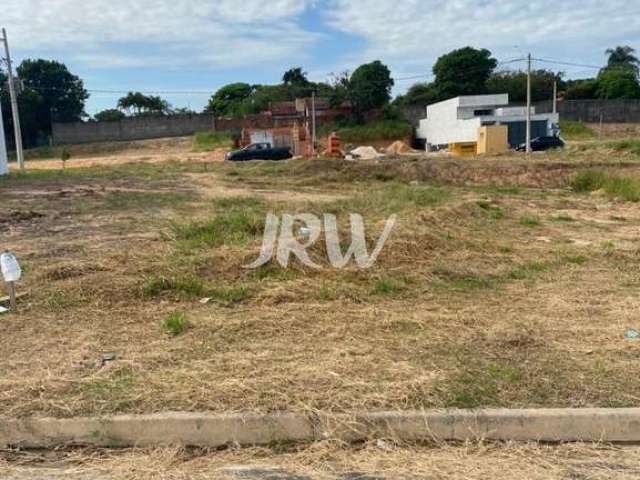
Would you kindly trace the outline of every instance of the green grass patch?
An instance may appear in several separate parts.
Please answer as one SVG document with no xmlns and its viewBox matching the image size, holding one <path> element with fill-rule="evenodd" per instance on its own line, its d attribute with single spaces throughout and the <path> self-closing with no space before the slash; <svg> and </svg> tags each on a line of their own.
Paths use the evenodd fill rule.
<svg viewBox="0 0 640 480">
<path fill-rule="evenodd" d="M 587 125 L 581 122 L 567 120 L 561 118 L 560 123 L 561 134 L 564 139 L 572 141 L 583 140 L 590 140 L 596 138 L 595 132 Z"/>
<path fill-rule="evenodd" d="M 289 269 L 284 269 L 277 265 L 276 265 L 270 263 L 251 270 L 248 275 L 250 279 L 258 281 L 269 280 L 285 281 L 293 279 L 295 277 L 295 273 Z"/>
<path fill-rule="evenodd" d="M 120 397 L 125 394 L 131 389 L 138 377 L 138 375 L 130 367 L 121 367 L 113 371 L 109 378 L 93 380 L 79 385 L 80 390 L 87 394 L 94 399 L 100 401 L 113 401 L 114 398 Z"/>
<path fill-rule="evenodd" d="M 175 312 L 170 314 L 163 319 L 161 323 L 161 330 L 168 335 L 175 336 L 179 335 L 183 333 L 190 328 L 191 324 L 189 320 L 186 315 L 182 312 Z"/>
<path fill-rule="evenodd" d="M 235 196 L 231 197 L 222 197 L 213 200 L 213 204 L 216 208 L 221 210 L 236 209 L 246 209 L 261 210 L 265 208 L 265 203 L 260 199 L 256 197 L 246 196 Z"/>
<path fill-rule="evenodd" d="M 168 276 L 161 275 L 149 277 L 145 280 L 142 287 L 143 296 L 150 298 L 156 298 L 166 294 L 172 294 L 184 299 L 207 298 L 225 304 L 238 303 L 250 297 L 251 291 L 246 285 L 222 287 L 217 286 L 213 287 L 203 279 L 193 275 L 182 275 Z"/>
<path fill-rule="evenodd" d="M 392 277 L 386 276 L 374 280 L 372 286 L 372 293 L 376 295 L 389 296 L 393 296 L 404 292 L 408 287 L 411 282 L 411 280 L 405 277 Z"/>
<path fill-rule="evenodd" d="M 144 296 L 152 298 L 160 296 L 166 292 L 170 292 L 179 294 L 179 296 L 187 298 L 206 297 L 207 289 L 202 279 L 193 275 L 177 276 L 154 275 L 147 278 L 144 282 L 142 288 L 142 292 Z"/>
<path fill-rule="evenodd" d="M 491 202 L 482 200 L 476 202 L 477 206 L 481 209 L 487 213 L 487 216 L 491 219 L 498 220 L 506 217 L 505 212 L 499 207 Z"/>
<path fill-rule="evenodd" d="M 225 245 L 246 245 L 256 240 L 264 232 L 265 216 L 234 211 L 216 215 L 212 220 L 203 222 L 198 221 L 173 225 L 172 229 L 176 239 L 180 244 L 188 248 L 198 248 Z"/>
<path fill-rule="evenodd" d="M 172 207 L 185 203 L 194 199 L 194 194 L 185 192 L 150 192 L 128 191 L 110 191 L 105 197 L 105 208 L 116 210 L 137 209 L 154 209 Z"/>
<path fill-rule="evenodd" d="M 245 245 L 254 241 L 263 234 L 266 216 L 266 205 L 259 198 L 238 196 L 222 198 L 213 201 L 216 212 L 211 220 L 205 221 L 194 221 L 181 224 L 173 224 L 172 229 L 175 238 L 181 246 L 188 248 L 196 248 L 226 245 Z"/>
<path fill-rule="evenodd" d="M 623 140 L 619 140 L 606 142 L 604 145 L 606 148 L 610 148 L 619 152 L 628 152 L 636 155 L 640 155 L 640 139 L 625 139 Z"/>
<path fill-rule="evenodd" d="M 519 224 L 524 227 L 531 228 L 540 226 L 542 222 L 541 222 L 540 218 L 536 216 L 527 215 L 520 217 Z"/>
<path fill-rule="evenodd" d="M 519 367 L 504 362 L 502 363 L 491 363 L 481 370 L 472 369 L 471 371 L 466 371 L 459 375 L 456 382 L 456 386 L 446 401 L 446 406 L 456 408 L 467 408 L 494 407 L 501 406 L 500 394 L 503 389 L 512 388 L 522 382 L 523 374 Z"/>
<path fill-rule="evenodd" d="M 632 202 L 636 202 L 640 201 L 640 179 L 634 177 L 612 174 L 599 170 L 586 170 L 573 177 L 570 184 L 572 191 L 579 193 L 584 193 L 602 190 L 610 197 Z"/>
<path fill-rule="evenodd" d="M 437 276 L 436 286 L 445 287 L 457 291 L 489 290 L 497 287 L 497 280 L 491 276 L 465 272 L 460 272 L 441 266 L 433 269 L 432 273 Z"/>
<path fill-rule="evenodd" d="M 209 131 L 211 132 L 197 132 L 193 138 L 193 150 L 197 152 L 206 151 L 210 151 L 219 148 L 231 148 L 233 145 L 232 133 L 228 132 Z"/>
<path fill-rule="evenodd" d="M 567 255 L 561 258 L 567 263 L 578 265 L 582 265 L 586 263 L 589 259 L 585 256 L 583 255 Z"/>
<path fill-rule="evenodd" d="M 382 215 L 394 214 L 405 210 L 426 208 L 438 206 L 449 200 L 451 196 L 451 192 L 443 188 L 426 185 L 410 185 L 394 182 L 379 184 L 362 193 L 350 198 L 324 203 L 318 206 L 317 214 L 330 213 L 336 214 L 353 212 L 363 214 L 367 212 Z"/>
<path fill-rule="evenodd" d="M 557 222 L 571 223 L 576 221 L 576 219 L 567 214 L 559 214 L 559 215 L 552 217 L 551 218 L 552 221 Z"/>
<path fill-rule="evenodd" d="M 194 221 L 181 224 L 173 224 L 172 229 L 175 239 L 183 246 L 189 248 L 196 248 L 226 245 L 246 245 L 261 237 L 264 231 L 266 215 L 266 205 L 258 199 L 251 197 L 231 197 L 218 199 L 214 201 L 216 212 L 211 220 L 205 221 Z"/>
<path fill-rule="evenodd" d="M 252 291 L 246 286 L 233 286 L 231 287 L 219 287 L 211 289 L 208 293 L 208 296 L 214 300 L 224 304 L 228 304 L 239 303 L 249 298 Z"/>
<path fill-rule="evenodd" d="M 556 262 L 546 261 L 532 261 L 521 264 L 515 267 L 508 273 L 507 278 L 513 280 L 522 280 L 530 278 L 540 273 L 547 271 L 556 266 Z"/>
</svg>

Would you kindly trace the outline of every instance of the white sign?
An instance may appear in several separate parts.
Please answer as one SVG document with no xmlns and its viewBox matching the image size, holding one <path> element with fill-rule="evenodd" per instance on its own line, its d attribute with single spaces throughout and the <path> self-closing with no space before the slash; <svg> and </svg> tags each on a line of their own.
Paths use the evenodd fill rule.
<svg viewBox="0 0 640 480">
<path fill-rule="evenodd" d="M 19 280 L 21 276 L 21 268 L 17 260 L 13 254 L 9 251 L 5 251 L 0 257 L 0 270 L 2 274 L 3 278 L 5 282 L 15 282 Z"/>
</svg>

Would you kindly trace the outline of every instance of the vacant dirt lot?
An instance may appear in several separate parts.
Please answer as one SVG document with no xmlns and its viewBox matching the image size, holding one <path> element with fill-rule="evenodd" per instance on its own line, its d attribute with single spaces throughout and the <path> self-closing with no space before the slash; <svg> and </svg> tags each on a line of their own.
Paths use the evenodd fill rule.
<svg viewBox="0 0 640 480">
<path fill-rule="evenodd" d="M 301 410 L 349 411 L 358 408 L 639 406 L 640 381 L 635 373 L 640 344 L 624 337 L 628 329 L 640 329 L 638 256 L 640 159 L 632 148 L 592 145 L 528 159 L 513 155 L 487 159 L 395 158 L 367 163 L 343 163 L 325 160 L 233 165 L 206 160 L 209 155 L 176 149 L 161 161 L 114 164 L 107 161 L 89 167 L 35 170 L 0 180 L 0 247 L 13 250 L 25 268 L 19 312 L 3 315 L 0 348 L 0 414 L 61 416 L 170 410 L 252 411 Z M 337 213 L 343 238 L 348 236 L 348 213 L 362 213 L 371 244 L 378 237 L 388 216 L 398 214 L 398 223 L 375 266 L 368 270 L 330 268 L 322 240 L 310 249 L 311 257 L 325 268 L 316 271 L 294 261 L 287 270 L 274 263 L 253 271 L 241 267 L 258 257 L 266 213 Z"/>
</svg>

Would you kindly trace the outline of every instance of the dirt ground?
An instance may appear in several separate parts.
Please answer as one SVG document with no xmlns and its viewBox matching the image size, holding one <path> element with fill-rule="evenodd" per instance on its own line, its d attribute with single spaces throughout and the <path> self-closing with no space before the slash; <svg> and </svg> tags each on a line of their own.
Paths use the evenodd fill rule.
<svg viewBox="0 0 640 480">
<path fill-rule="evenodd" d="M 193 153 L 185 141 L 158 153 L 152 145 L 76 158 L 62 170 L 51 160 L 31 161 L 28 172 L 0 180 L 0 248 L 12 249 L 24 268 L 18 312 L 0 315 L 0 416 L 67 416 L 164 411 L 338 411 L 448 407 L 639 407 L 640 381 L 634 373 L 640 353 L 639 341 L 627 338 L 629 329 L 640 329 L 638 312 L 640 204 L 602 191 L 582 193 L 571 190 L 572 181 L 582 172 L 595 169 L 639 181 L 640 159 L 634 152 L 590 147 L 532 156 L 510 155 L 478 159 L 412 157 L 353 163 L 325 160 L 229 165 L 219 162 L 220 152 Z M 13 479 L 112 478 L 384 479 L 389 478 L 638 478 L 638 448 L 597 445 L 552 446 L 505 444 L 414 446 L 375 441 L 351 447 L 328 441 L 295 449 L 285 447 L 213 452 L 176 449 L 107 451 L 0 452 L 0 476 Z M 349 213 L 363 214 L 370 248 L 390 215 L 398 214 L 398 223 L 373 268 L 335 270 L 328 263 L 323 240 L 310 248 L 310 256 L 324 268 L 315 271 L 294 260 L 286 270 L 273 262 L 254 271 L 242 267 L 258 256 L 266 213 L 336 213 L 342 235 L 347 235 Z"/>
<path fill-rule="evenodd" d="M 25 269 L 19 312 L 2 316 L 4 342 L 0 344 L 0 414 L 58 416 L 172 410 L 239 411 L 393 409 L 444 407 L 543 407 L 638 406 L 640 380 L 630 373 L 637 362 L 639 344 L 624 337 L 629 329 L 640 329 L 637 317 L 639 205 L 600 193 L 575 193 L 568 186 L 573 176 L 588 168 L 605 168 L 634 178 L 640 174 L 637 156 L 605 150 L 577 150 L 525 158 L 513 155 L 486 159 L 394 158 L 373 162 L 344 163 L 326 160 L 233 165 L 193 158 L 190 150 L 168 153 L 162 162 L 114 162 L 104 159 L 92 167 L 37 170 L 1 181 L 0 245 L 15 252 Z M 398 214 L 398 223 L 373 269 L 335 269 L 329 265 L 322 240 L 309 251 L 324 268 L 315 271 L 294 260 L 286 270 L 273 262 L 255 271 L 242 268 L 258 256 L 266 213 L 337 213 L 342 233 L 348 231 L 349 212 L 363 214 L 371 246 L 390 214 Z"/>
</svg>

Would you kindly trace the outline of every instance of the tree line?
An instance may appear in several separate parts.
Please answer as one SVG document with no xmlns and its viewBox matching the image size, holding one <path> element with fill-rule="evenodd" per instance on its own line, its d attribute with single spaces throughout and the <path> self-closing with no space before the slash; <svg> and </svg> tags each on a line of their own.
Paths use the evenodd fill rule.
<svg viewBox="0 0 640 480">
<path fill-rule="evenodd" d="M 403 105 L 416 104 L 425 105 L 461 95 L 501 93 L 508 93 L 511 102 L 526 102 L 526 93 L 527 75 L 525 71 L 497 71 L 498 63 L 489 50 L 466 47 L 441 56 L 433 67 L 434 81 L 413 84 L 405 94 L 396 98 L 395 103 Z M 554 82 L 557 84 L 558 91 L 568 100 L 589 99 L 640 99 L 640 79 L 639 75 L 640 61 L 635 54 L 635 50 L 628 46 L 620 46 L 606 50 L 607 62 L 593 78 L 565 80 L 564 73 L 541 69 L 533 71 L 531 76 L 532 88 L 532 98 L 534 102 L 552 99 Z"/>
<path fill-rule="evenodd" d="M 388 67 L 378 60 L 361 65 L 352 72 L 333 74 L 328 82 L 312 82 L 300 66 L 286 71 L 278 84 L 268 85 L 237 82 L 226 85 L 214 92 L 204 110 L 217 116 L 234 117 L 257 113 L 268 109 L 271 103 L 311 96 L 312 92 L 328 100 L 331 106 L 337 107 L 347 102 L 352 106 L 353 116 L 343 121 L 357 123 L 371 110 L 383 110 L 387 118 L 398 118 L 398 107 L 415 104 L 425 105 L 457 96 L 490 93 L 508 93 L 512 102 L 524 102 L 526 98 L 526 73 L 522 71 L 498 71 L 499 63 L 489 50 L 466 47 L 441 55 L 432 68 L 434 81 L 414 83 L 406 92 L 392 100 L 394 80 Z M 63 63 L 42 59 L 25 59 L 17 68 L 17 76 L 20 80 L 18 100 L 25 146 L 46 144 L 51 133 L 52 122 L 70 122 L 86 119 L 104 121 L 119 120 L 129 116 L 195 114 L 187 108 L 174 108 L 163 98 L 138 92 L 131 92 L 119 99 L 114 107 L 97 113 L 90 119 L 85 112 L 85 105 L 89 95 L 81 79 L 69 71 Z M 629 46 L 620 46 L 606 50 L 607 62 L 593 78 L 565 80 L 563 72 L 539 69 L 532 72 L 532 96 L 533 102 L 552 99 L 554 81 L 566 99 L 610 99 L 617 98 L 640 99 L 640 62 L 634 49 Z M 13 130 L 5 74 L 0 70 L 1 100 L 6 133 Z M 14 144 L 11 135 L 6 135 L 9 145 Z"/>
</svg>

